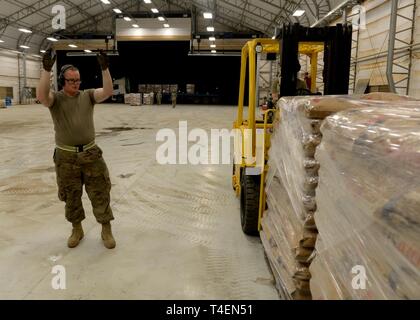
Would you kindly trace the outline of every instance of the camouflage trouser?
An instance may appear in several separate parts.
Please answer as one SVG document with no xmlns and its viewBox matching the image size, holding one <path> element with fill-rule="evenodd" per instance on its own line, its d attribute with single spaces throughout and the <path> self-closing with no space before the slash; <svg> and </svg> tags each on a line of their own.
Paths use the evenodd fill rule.
<svg viewBox="0 0 420 320">
<path fill-rule="evenodd" d="M 82 204 L 83 183 L 85 185 L 85 189 L 91 202 L 96 220 L 100 223 L 105 223 L 114 219 L 110 204 L 110 196 L 111 184 L 107 167 L 105 162 L 102 157 L 102 150 L 97 146 L 80 153 L 70 152 L 55 148 L 54 157 L 58 188 L 58 198 L 66 203 L 65 208 L 66 219 L 73 223 L 81 222 L 85 217 L 85 213 Z"/>
</svg>

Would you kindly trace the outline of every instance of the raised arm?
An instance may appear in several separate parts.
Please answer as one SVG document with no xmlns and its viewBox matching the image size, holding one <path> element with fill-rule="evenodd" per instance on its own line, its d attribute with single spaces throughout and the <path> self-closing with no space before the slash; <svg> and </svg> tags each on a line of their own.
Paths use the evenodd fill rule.
<svg viewBox="0 0 420 320">
<path fill-rule="evenodd" d="M 113 85 L 111 76 L 109 70 L 109 61 L 108 57 L 104 52 L 100 51 L 101 52 L 97 55 L 98 61 L 101 67 L 102 71 L 103 87 L 101 88 L 95 89 L 94 94 L 94 98 L 97 103 L 104 101 L 110 97 L 113 93 Z"/>
<path fill-rule="evenodd" d="M 39 100 L 44 106 L 49 107 L 53 106 L 54 100 L 54 96 L 50 89 L 50 78 L 51 70 L 54 64 L 56 59 L 56 55 L 52 56 L 52 49 L 50 48 L 44 53 L 43 58 L 43 68 L 40 81 L 37 87 L 36 94 L 37 100 Z"/>
</svg>

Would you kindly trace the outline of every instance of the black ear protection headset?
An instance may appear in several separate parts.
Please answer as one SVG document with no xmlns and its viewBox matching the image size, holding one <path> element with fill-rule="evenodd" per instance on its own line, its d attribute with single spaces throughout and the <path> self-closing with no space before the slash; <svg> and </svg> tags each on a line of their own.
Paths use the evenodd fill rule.
<svg viewBox="0 0 420 320">
<path fill-rule="evenodd" d="M 72 68 L 76 68 L 73 65 L 69 64 L 62 66 L 58 79 L 58 82 L 61 87 L 64 87 L 65 83 L 65 80 L 64 75 L 66 71 Z"/>
</svg>

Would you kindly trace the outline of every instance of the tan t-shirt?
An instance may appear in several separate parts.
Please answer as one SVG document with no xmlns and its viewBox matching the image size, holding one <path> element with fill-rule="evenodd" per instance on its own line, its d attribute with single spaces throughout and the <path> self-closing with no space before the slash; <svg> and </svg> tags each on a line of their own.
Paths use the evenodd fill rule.
<svg viewBox="0 0 420 320">
<path fill-rule="evenodd" d="M 93 117 L 94 103 L 95 105 L 93 94 L 95 89 L 87 89 L 89 90 L 80 91 L 76 96 L 72 97 L 68 96 L 62 91 L 54 93 L 54 104 L 49 108 L 53 120 L 55 132 L 55 138 L 56 144 L 72 146 L 91 143 L 95 138 L 95 133 Z"/>
</svg>

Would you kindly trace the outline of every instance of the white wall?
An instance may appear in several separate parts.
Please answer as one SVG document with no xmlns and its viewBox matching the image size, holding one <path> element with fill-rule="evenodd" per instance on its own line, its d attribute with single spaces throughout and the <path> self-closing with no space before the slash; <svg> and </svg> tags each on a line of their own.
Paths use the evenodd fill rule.
<svg viewBox="0 0 420 320">
<path fill-rule="evenodd" d="M 356 82 L 360 79 L 370 79 L 370 85 L 387 85 L 386 70 L 386 63 L 387 59 L 386 55 L 382 57 L 378 57 L 379 53 L 387 52 L 388 48 L 391 1 L 375 0 L 369 0 L 362 3 L 366 11 L 366 28 L 359 29 L 358 60 L 356 78 Z M 412 57 L 412 63 L 409 92 L 409 95 L 420 98 L 420 66 L 419 59 L 420 51 L 420 47 L 413 51 Z M 416 20 L 414 32 L 414 43 L 420 43 L 419 25 L 420 15 L 420 8 L 418 8 L 416 14 Z M 411 27 L 411 22 L 405 19 L 397 18 L 397 31 Z M 407 42 L 411 41 L 411 33 L 407 31 L 399 34 L 398 37 Z M 408 66 L 409 61 L 408 54 L 403 57 L 395 60 L 401 65 Z M 399 14 L 410 16 L 413 6 L 398 11 Z M 401 8 L 408 4 L 413 3 L 413 0 L 398 0 L 398 7 Z M 396 42 L 395 47 L 400 48 L 406 45 L 400 42 Z M 367 58 L 373 55 L 373 59 L 363 60 L 363 58 Z M 398 76 L 394 76 L 394 81 L 399 80 Z M 394 71 L 402 71 L 394 67 Z M 403 89 L 399 93 L 406 94 Z M 341 23 L 341 20 L 337 21 Z"/>
<path fill-rule="evenodd" d="M 19 104 L 19 67 L 19 53 L 15 51 L 0 49 L 0 86 L 9 87 L 13 87 L 13 104 Z M 26 60 L 26 83 L 27 87 L 36 87 L 38 83 L 40 78 L 41 64 L 41 59 L 37 57 L 31 55 L 27 55 Z M 20 58 L 20 62 L 22 63 L 24 59 Z"/>
</svg>

